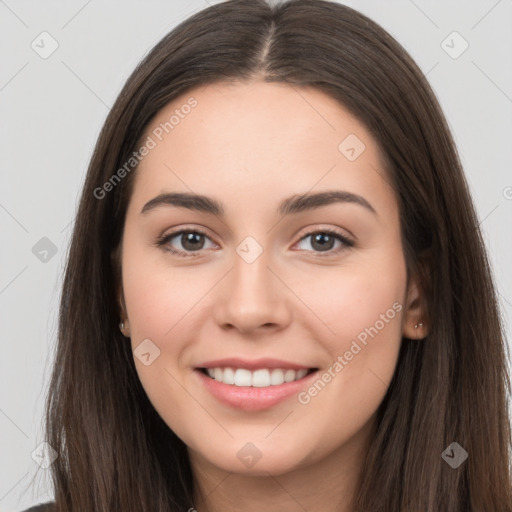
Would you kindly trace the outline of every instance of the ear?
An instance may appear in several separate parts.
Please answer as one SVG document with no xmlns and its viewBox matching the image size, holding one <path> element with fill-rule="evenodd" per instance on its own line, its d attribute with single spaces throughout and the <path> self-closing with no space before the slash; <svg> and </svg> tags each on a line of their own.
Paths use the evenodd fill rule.
<svg viewBox="0 0 512 512">
<path fill-rule="evenodd" d="M 125 337 L 130 337 L 130 329 L 122 284 L 122 277 L 120 269 L 121 267 L 121 242 L 111 253 L 111 262 L 115 277 L 114 279 L 117 284 L 116 296 L 119 312 L 120 321 L 119 326 L 121 331 Z"/>
<path fill-rule="evenodd" d="M 402 336 L 409 339 L 422 339 L 426 337 L 428 333 L 426 302 L 424 294 L 422 290 L 419 286 L 416 278 L 411 278 L 409 282 L 405 303 L 405 311 L 403 316 L 402 329 Z"/>
<path fill-rule="evenodd" d="M 130 337 L 130 329 L 128 317 L 126 311 L 126 307 L 124 298 L 124 294 L 121 286 L 120 286 L 117 293 L 118 302 L 120 310 L 120 329 L 125 337 Z M 121 329 L 121 323 L 123 327 Z"/>
</svg>

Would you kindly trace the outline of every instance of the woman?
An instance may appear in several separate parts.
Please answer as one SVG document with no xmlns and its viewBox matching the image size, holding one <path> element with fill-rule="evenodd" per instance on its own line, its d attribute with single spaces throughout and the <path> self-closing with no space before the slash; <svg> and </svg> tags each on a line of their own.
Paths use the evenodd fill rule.
<svg viewBox="0 0 512 512">
<path fill-rule="evenodd" d="M 76 221 L 63 288 L 58 346 L 47 409 L 47 441 L 59 455 L 51 466 L 56 502 L 51 510 L 217 511 L 244 510 L 375 512 L 512 510 L 510 487 L 510 429 L 506 399 L 509 385 L 497 299 L 475 211 L 450 132 L 436 99 L 424 76 L 402 47 L 377 24 L 348 7 L 318 0 L 297 0 L 270 7 L 265 1 L 233 1 L 212 6 L 184 21 L 157 45 L 130 76 L 102 130 L 89 168 Z"/>
</svg>

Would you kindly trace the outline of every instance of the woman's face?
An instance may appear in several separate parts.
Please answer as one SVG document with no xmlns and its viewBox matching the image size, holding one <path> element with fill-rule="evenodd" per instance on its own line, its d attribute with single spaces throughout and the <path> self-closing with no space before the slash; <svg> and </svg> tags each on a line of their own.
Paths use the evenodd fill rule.
<svg viewBox="0 0 512 512">
<path fill-rule="evenodd" d="M 242 84 L 216 84 L 196 89 L 178 98 L 159 112 L 145 134 L 146 153 L 137 170 L 122 241 L 122 282 L 126 316 L 137 372 L 149 399 L 164 421 L 188 445 L 192 460 L 234 472 L 279 474 L 330 458 L 357 457 L 371 434 L 374 417 L 394 373 L 402 335 L 416 337 L 416 286 L 406 289 L 406 269 L 401 241 L 397 200 L 382 166 L 377 145 L 363 125 L 334 100 L 318 90 L 256 81 Z"/>
</svg>

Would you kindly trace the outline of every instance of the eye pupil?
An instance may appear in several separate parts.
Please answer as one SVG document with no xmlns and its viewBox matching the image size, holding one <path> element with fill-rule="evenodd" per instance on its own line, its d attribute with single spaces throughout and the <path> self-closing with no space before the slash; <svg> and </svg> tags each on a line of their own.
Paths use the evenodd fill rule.
<svg viewBox="0 0 512 512">
<path fill-rule="evenodd" d="M 201 249 L 204 244 L 204 240 L 203 235 L 198 233 L 188 232 L 190 233 L 183 233 L 181 242 L 183 247 L 187 250 L 196 250 Z M 202 244 L 200 243 L 199 244 L 196 242 L 203 242 Z"/>
<path fill-rule="evenodd" d="M 322 251 L 328 250 L 332 249 L 334 242 L 334 238 L 331 236 L 324 233 L 317 233 L 317 234 L 313 236 L 313 241 L 312 246 L 318 248 Z M 315 246 L 315 244 L 320 244 L 316 247 Z"/>
</svg>

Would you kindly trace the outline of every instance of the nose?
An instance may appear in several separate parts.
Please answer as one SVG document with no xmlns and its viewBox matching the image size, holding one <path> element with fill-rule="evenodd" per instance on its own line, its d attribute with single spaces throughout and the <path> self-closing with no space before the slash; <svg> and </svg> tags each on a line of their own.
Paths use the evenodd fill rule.
<svg viewBox="0 0 512 512">
<path fill-rule="evenodd" d="M 288 325 L 291 319 L 291 294 L 268 260 L 264 251 L 262 255 L 250 264 L 236 254 L 233 267 L 223 281 L 214 311 L 215 320 L 222 329 L 237 329 L 240 333 L 249 334 L 259 332 L 267 334 L 282 329 Z"/>
</svg>

